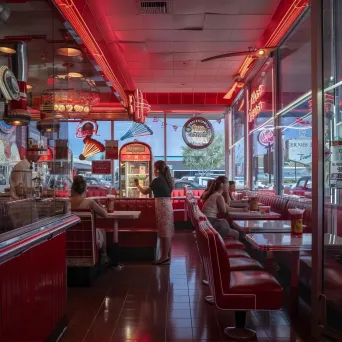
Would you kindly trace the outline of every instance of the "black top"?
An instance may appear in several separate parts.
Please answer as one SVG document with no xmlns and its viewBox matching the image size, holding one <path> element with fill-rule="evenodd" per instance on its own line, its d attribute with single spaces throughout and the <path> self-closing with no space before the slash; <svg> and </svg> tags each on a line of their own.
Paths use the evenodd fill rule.
<svg viewBox="0 0 342 342">
<path fill-rule="evenodd" d="M 152 191 L 155 198 L 164 198 L 171 197 L 172 190 L 167 181 L 163 176 L 158 176 L 160 177 L 155 178 L 150 185 L 150 187 Z"/>
</svg>

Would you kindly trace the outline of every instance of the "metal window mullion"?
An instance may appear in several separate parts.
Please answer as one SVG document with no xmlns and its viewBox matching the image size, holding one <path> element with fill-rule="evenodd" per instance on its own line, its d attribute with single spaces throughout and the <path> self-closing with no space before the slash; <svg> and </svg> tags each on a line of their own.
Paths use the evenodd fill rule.
<svg viewBox="0 0 342 342">
<path fill-rule="evenodd" d="M 312 270 L 311 313 L 312 311 L 312 333 L 314 337 L 320 338 L 325 324 L 325 318 L 324 309 L 321 303 L 324 302 L 322 294 L 323 290 L 323 247 L 324 235 L 323 231 L 324 223 L 324 212 L 323 208 L 324 202 L 324 99 L 324 79 L 323 74 L 324 70 L 323 47 L 323 0 L 311 0 L 311 62 L 312 84 L 312 199 L 312 261 L 312 265 L 317 265 Z"/>
<path fill-rule="evenodd" d="M 275 146 L 274 150 L 275 160 L 275 192 L 279 195 L 283 195 L 284 190 L 284 174 L 283 169 L 284 165 L 283 160 L 283 148 L 282 129 L 277 127 L 281 126 L 281 117 L 277 115 L 274 119 Z M 281 77 L 280 58 L 280 51 L 278 48 L 274 53 L 273 64 L 274 62 L 274 87 L 273 91 L 275 104 L 274 103 L 275 113 L 277 113 L 281 108 L 281 82 L 280 75 Z"/>
</svg>

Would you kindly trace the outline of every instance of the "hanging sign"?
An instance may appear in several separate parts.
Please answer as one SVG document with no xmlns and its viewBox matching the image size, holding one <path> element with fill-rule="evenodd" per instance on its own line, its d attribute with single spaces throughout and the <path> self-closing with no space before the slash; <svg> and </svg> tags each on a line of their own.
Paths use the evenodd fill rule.
<svg viewBox="0 0 342 342">
<path fill-rule="evenodd" d="M 311 139 L 291 139 L 287 141 L 286 142 L 286 152 L 287 150 L 286 158 L 289 160 L 302 163 L 303 164 L 311 164 L 312 162 L 312 143 Z"/>
<path fill-rule="evenodd" d="M 68 146 L 68 140 L 62 140 L 60 139 L 55 141 L 55 160 L 67 160 L 68 158 L 69 151 Z"/>
<path fill-rule="evenodd" d="M 251 122 L 259 115 L 263 108 L 263 103 L 264 102 L 260 101 L 262 97 L 264 94 L 264 87 L 263 85 L 259 85 L 258 89 L 252 92 L 251 96 L 250 97 L 250 108 L 248 112 L 249 123 L 250 122 Z"/>
<path fill-rule="evenodd" d="M 258 140 L 261 145 L 266 146 L 273 145 L 274 141 L 274 134 L 273 130 L 269 129 L 266 129 L 266 130 L 261 131 L 258 137 Z"/>
<path fill-rule="evenodd" d="M 82 120 L 78 125 L 76 129 L 76 138 L 84 139 L 85 138 L 90 138 L 94 135 L 99 136 L 98 131 L 98 125 L 96 121 L 86 120 Z"/>
<path fill-rule="evenodd" d="M 214 138 L 214 129 L 211 123 L 207 119 L 200 117 L 194 117 L 187 121 L 183 127 L 182 134 L 184 142 L 191 148 L 196 149 L 202 149 L 207 147 L 213 142 Z"/>
<path fill-rule="evenodd" d="M 331 162 L 330 175 L 331 180 L 341 180 L 342 178 L 342 141 L 332 141 L 331 143 L 330 141 L 331 158 Z"/>
<path fill-rule="evenodd" d="M 112 162 L 109 160 L 93 160 L 92 163 L 92 174 L 110 175 L 111 173 L 111 168 Z"/>
<path fill-rule="evenodd" d="M 116 140 L 105 140 L 105 159 L 112 160 L 118 160 L 118 141 Z"/>
</svg>

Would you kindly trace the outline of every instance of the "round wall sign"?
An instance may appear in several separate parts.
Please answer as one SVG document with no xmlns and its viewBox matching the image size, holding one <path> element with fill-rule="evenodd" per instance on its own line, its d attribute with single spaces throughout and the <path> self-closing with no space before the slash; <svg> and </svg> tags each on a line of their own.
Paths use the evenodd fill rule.
<svg viewBox="0 0 342 342">
<path fill-rule="evenodd" d="M 2 93 L 7 100 L 19 100 L 20 96 L 20 91 L 18 83 L 16 78 L 11 70 L 6 66 L 2 66 L 1 68 L 0 66 L 0 89 Z"/>
<path fill-rule="evenodd" d="M 200 117 L 194 117 L 187 121 L 183 127 L 182 134 L 185 143 L 190 147 L 194 149 L 202 149 L 207 147 L 213 142 L 214 138 L 214 129 L 211 123 L 207 119 Z"/>
<path fill-rule="evenodd" d="M 268 129 L 261 131 L 258 137 L 258 140 L 261 145 L 266 146 L 272 145 L 274 142 L 274 135 L 273 130 Z"/>
</svg>

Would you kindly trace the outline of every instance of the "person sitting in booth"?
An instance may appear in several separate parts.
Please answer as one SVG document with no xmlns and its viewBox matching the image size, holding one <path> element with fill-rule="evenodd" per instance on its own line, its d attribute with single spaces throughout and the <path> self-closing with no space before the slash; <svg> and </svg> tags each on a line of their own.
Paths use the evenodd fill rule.
<svg viewBox="0 0 342 342">
<path fill-rule="evenodd" d="M 209 180 L 208 180 L 206 189 L 205 189 L 200 198 L 200 199 L 204 204 L 206 197 L 207 199 L 207 194 L 209 193 L 210 189 L 211 186 L 214 181 L 213 179 Z"/>
<path fill-rule="evenodd" d="M 71 189 L 71 210 L 90 210 L 101 217 L 106 218 L 108 214 L 106 210 L 95 201 L 92 199 L 86 198 L 87 184 L 83 176 L 78 175 L 74 177 Z M 103 229 L 96 229 L 96 233 L 97 245 L 100 250 L 101 256 L 101 263 L 109 263 L 110 260 L 107 254 L 106 234 Z"/>
<path fill-rule="evenodd" d="M 242 208 L 244 209 L 230 207 L 225 201 L 223 194 L 228 193 L 229 187 L 228 178 L 224 176 L 219 176 L 212 184 L 209 191 L 206 195 L 204 199 L 204 203 L 202 211 L 208 219 L 214 228 L 223 238 L 229 236 L 238 239 L 239 237 L 239 233 L 233 229 L 231 229 L 229 223 L 224 219 L 218 219 L 218 214 L 224 215 L 230 212 L 237 212 L 248 211 L 248 208 Z"/>
<path fill-rule="evenodd" d="M 228 189 L 228 191 L 223 194 L 225 201 L 226 202 L 229 207 L 231 202 L 232 201 L 236 201 L 234 194 L 236 191 L 236 185 L 235 181 L 229 181 L 228 184 L 229 184 Z"/>
</svg>

